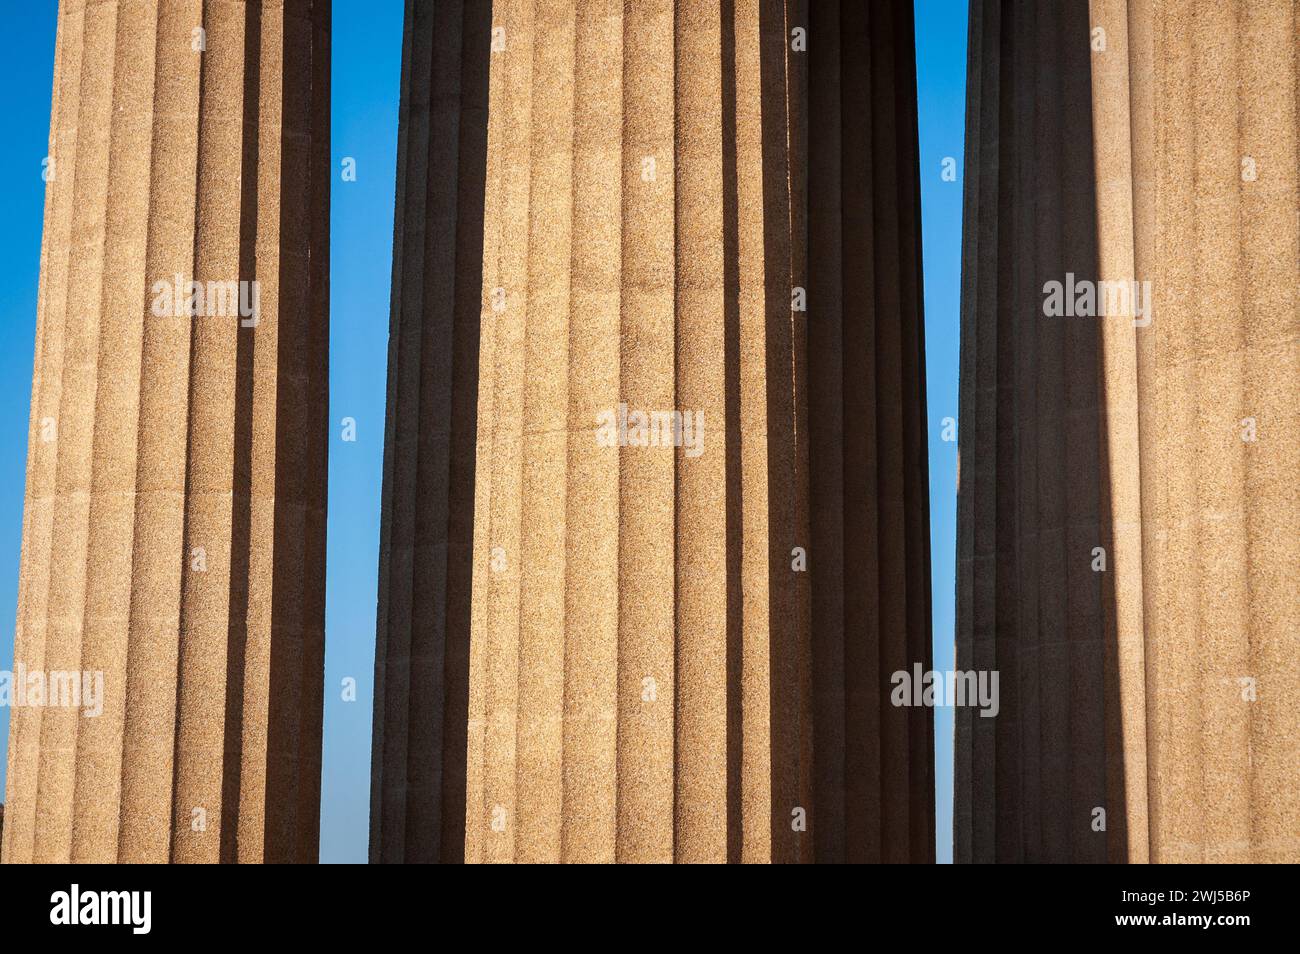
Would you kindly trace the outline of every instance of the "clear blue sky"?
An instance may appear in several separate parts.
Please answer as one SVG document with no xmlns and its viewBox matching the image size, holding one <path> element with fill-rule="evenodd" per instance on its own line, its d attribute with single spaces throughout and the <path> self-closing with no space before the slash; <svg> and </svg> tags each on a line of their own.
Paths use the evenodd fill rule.
<svg viewBox="0 0 1300 954">
<path fill-rule="evenodd" d="M 371 699 L 396 137 L 403 4 L 398 0 L 334 0 L 333 99 L 333 154 L 336 173 L 344 157 L 356 158 L 357 182 L 333 181 L 331 243 L 331 433 L 329 487 L 327 636 L 321 861 L 340 862 L 366 860 Z M 11 669 L 20 543 L 44 185 L 40 173 L 47 150 L 55 26 L 55 0 L 0 0 L 0 89 L 4 89 L 5 146 L 0 151 L 0 176 L 6 199 L 0 251 L 0 404 L 9 410 L 0 416 L 0 618 L 9 628 L 0 638 L 0 669 Z M 966 0 L 916 0 L 930 450 L 935 669 L 953 666 L 953 626 L 956 444 L 941 441 L 942 419 L 957 416 L 958 316 L 966 13 Z M 951 860 L 952 711 L 939 709 L 936 728 L 938 859 Z M 358 702 L 343 703 L 339 686 L 346 676 L 358 680 Z M 356 443 L 340 441 L 340 420 L 356 419 Z M 957 160 L 956 182 L 940 178 L 944 156 Z M 0 752 L 7 745 L 9 712 L 0 707 Z M 6 762 L 0 757 L 0 786 Z"/>
<path fill-rule="evenodd" d="M 915 0 L 917 56 L 925 321 L 928 405 L 934 668 L 941 671 L 954 668 L 956 489 L 957 443 L 942 441 L 943 420 L 958 416 L 959 314 L 967 13 L 967 0 Z M 952 850 L 953 709 L 937 708 L 935 729 L 937 861 L 951 863 Z M 943 181 L 942 172 L 945 157 L 956 160 L 956 181 Z"/>
<path fill-rule="evenodd" d="M 0 85 L 4 98 L 2 115 L 6 141 L 0 151 L 0 179 L 4 219 L 0 226 L 0 404 L 6 411 L 0 415 L 0 627 L 0 670 L 11 670 L 21 536 L 26 457 L 44 193 L 41 162 L 47 156 L 55 32 L 55 3 L 51 1 L 0 0 Z M 0 750 L 7 752 L 9 708 L 0 706 Z M 0 760 L 0 781 L 4 778 L 8 758 Z"/>
</svg>

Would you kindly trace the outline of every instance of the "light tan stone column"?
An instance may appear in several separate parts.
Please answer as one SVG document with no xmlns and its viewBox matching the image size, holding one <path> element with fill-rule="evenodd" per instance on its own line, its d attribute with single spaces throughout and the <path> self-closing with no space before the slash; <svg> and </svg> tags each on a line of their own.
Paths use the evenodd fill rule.
<svg viewBox="0 0 1300 954">
<path fill-rule="evenodd" d="M 323 641 L 328 314 L 329 2 L 60 2 L 20 585 L 15 665 L 50 678 L 58 672 L 102 674 L 102 715 L 54 705 L 15 707 L 10 735 L 4 861 L 315 861 L 318 841 Z"/>
<path fill-rule="evenodd" d="M 1038 4 L 973 3 L 962 365 L 958 665 L 1002 669 L 1003 702 L 996 728 L 959 713 L 955 827 L 957 860 L 1294 861 L 1300 858 L 1300 633 L 1296 568 L 1300 563 L 1297 420 L 1300 219 L 1297 195 L 1297 8 L 1292 0 L 1222 5 L 1188 0 L 1081 0 L 1050 11 Z M 1044 314 L 1044 285 L 1071 270 L 1076 280 L 1109 282 L 1112 305 L 1104 317 L 1055 317 Z"/>
<path fill-rule="evenodd" d="M 1116 578 L 1121 689 L 1133 689 L 1124 699 L 1125 747 L 1147 763 L 1146 830 L 1154 862 L 1300 862 L 1300 498 L 1295 489 L 1300 466 L 1300 193 L 1300 7 L 1292 0 L 1223 4 L 1172 0 L 1120 3 L 1092 3 L 1093 22 L 1109 36 L 1108 56 L 1093 56 L 1094 115 L 1098 116 L 1097 171 L 1103 278 L 1150 282 L 1149 326 L 1108 325 L 1104 363 L 1113 481 L 1131 504 L 1116 515 L 1115 561 L 1129 557 L 1129 573 Z M 1130 818 L 1144 807 L 1129 800 Z"/>
<path fill-rule="evenodd" d="M 890 673 L 929 660 L 929 608 L 912 23 L 890 5 L 704 0 L 503 0 L 485 23 L 470 4 L 408 5 L 397 255 L 394 301 L 378 657 L 372 860 L 669 861 L 930 860 L 933 852 L 930 712 L 890 706 Z M 476 447 L 465 446 L 476 382 Z M 463 603 L 467 560 L 472 560 L 472 603 Z"/>
</svg>

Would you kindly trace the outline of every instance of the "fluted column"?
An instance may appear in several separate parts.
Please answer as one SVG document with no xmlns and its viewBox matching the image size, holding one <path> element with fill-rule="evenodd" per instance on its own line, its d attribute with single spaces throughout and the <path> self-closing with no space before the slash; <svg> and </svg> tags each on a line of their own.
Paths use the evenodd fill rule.
<svg viewBox="0 0 1300 954">
<path fill-rule="evenodd" d="M 927 860 L 933 857 L 930 713 L 889 704 L 890 673 L 929 660 L 929 606 L 912 20 L 892 5 L 741 1 L 505 0 L 483 21 L 475 4 L 408 5 L 397 256 L 392 333 L 398 369 L 390 384 L 377 686 L 372 860 L 695 861 Z M 440 184 L 440 198 L 412 197 L 412 175 Z M 444 411 L 407 418 L 419 394 Z M 430 264 L 455 248 L 454 270 Z M 463 604 L 467 565 L 472 564 L 472 602 Z M 422 297 L 407 290 L 418 271 Z"/>
<path fill-rule="evenodd" d="M 955 830 L 957 860 L 1294 861 L 1300 858 L 1300 634 L 1295 569 L 1300 553 L 1295 394 L 1298 374 L 1297 11 L 1292 0 L 1227 5 L 1173 0 L 1075 2 L 1050 11 L 1044 4 L 973 2 L 962 360 L 962 474 L 959 509 L 958 665 L 1001 669 L 1002 712 L 993 727 L 967 711 L 958 718 Z M 1137 284 L 1139 294 L 1098 318 L 1045 315 L 1045 282 L 1067 280 Z"/>
<path fill-rule="evenodd" d="M 61 0 L 59 17 L 32 408 L 15 663 L 31 673 L 102 673 L 102 715 L 53 705 L 15 707 L 10 735 L 4 861 L 313 861 L 317 858 L 323 642 L 328 313 L 329 3 L 313 0 L 280 4 Z"/>
<path fill-rule="evenodd" d="M 383 487 L 373 729 L 370 852 L 371 861 L 434 861 L 464 857 L 467 708 L 479 338 L 483 266 L 483 229 L 491 11 L 490 3 L 407 1 L 403 41 Z"/>
</svg>

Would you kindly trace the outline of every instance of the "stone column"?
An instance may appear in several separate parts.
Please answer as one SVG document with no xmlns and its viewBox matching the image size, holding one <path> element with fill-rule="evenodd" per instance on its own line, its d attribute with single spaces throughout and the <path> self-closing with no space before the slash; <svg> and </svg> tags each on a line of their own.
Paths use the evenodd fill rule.
<svg viewBox="0 0 1300 954">
<path fill-rule="evenodd" d="M 929 663 L 928 555 L 912 21 L 889 5 L 705 0 L 503 0 L 485 17 L 479 4 L 408 5 L 393 314 L 378 649 L 371 860 L 670 861 L 930 860 L 933 856 L 930 713 L 890 705 L 891 672 Z"/>
<path fill-rule="evenodd" d="M 1295 569 L 1300 560 L 1295 391 L 1299 375 L 1296 7 L 1290 0 L 1231 5 L 1169 0 L 972 4 L 962 363 L 962 478 L 959 499 L 958 666 L 1000 669 L 1003 712 L 993 721 L 963 711 L 958 719 L 955 836 L 958 861 L 1296 861 L 1300 855 L 1300 634 Z M 1045 282 L 1067 282 L 1073 271 L 1075 312 L 1088 307 L 1082 282 L 1102 281 L 1088 317 L 1049 315 Z"/>
<path fill-rule="evenodd" d="M 310 0 L 282 4 L 61 0 L 59 17 L 15 661 L 37 680 L 85 670 L 95 688 L 102 673 L 102 714 L 56 705 L 15 707 L 10 735 L 4 854 L 5 862 L 313 861 L 317 858 L 321 741 L 327 409 L 330 3 Z"/>
<path fill-rule="evenodd" d="M 388 862 L 454 860 L 463 858 L 470 609 L 483 252 L 491 3 L 406 1 L 403 41 L 390 326 L 373 727 L 370 859 Z"/>
</svg>

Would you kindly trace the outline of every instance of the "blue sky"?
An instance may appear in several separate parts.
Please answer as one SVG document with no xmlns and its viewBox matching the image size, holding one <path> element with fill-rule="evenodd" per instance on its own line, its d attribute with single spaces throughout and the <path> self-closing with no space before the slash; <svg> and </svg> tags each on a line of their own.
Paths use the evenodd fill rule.
<svg viewBox="0 0 1300 954">
<path fill-rule="evenodd" d="M 326 674 L 321 861 L 358 862 L 366 860 L 371 700 L 397 120 L 403 4 L 398 0 L 334 0 L 332 146 L 336 172 L 345 157 L 356 159 L 357 181 L 334 180 L 331 216 L 331 436 L 329 478 Z M 47 151 L 56 8 L 54 0 L 0 0 L 0 88 L 5 91 L 6 142 L 0 152 L 0 176 L 6 198 L 5 227 L 0 230 L 0 386 L 0 493 L 0 620 L 8 629 L 0 639 L 0 669 L 11 669 L 44 189 L 40 168 Z M 953 666 L 953 627 L 956 443 L 941 440 L 942 420 L 957 415 L 958 313 L 966 23 L 966 0 L 916 0 L 930 457 L 935 669 Z M 951 861 L 952 709 L 938 709 L 936 729 L 937 840 L 939 861 Z M 340 441 L 342 418 L 356 420 L 356 442 Z M 342 679 L 357 679 L 357 702 L 342 701 Z M 944 157 L 957 160 L 956 182 L 941 179 Z M 9 711 L 0 707 L 0 752 L 7 742 Z"/>
<path fill-rule="evenodd" d="M 54 51 L 55 7 L 53 0 L 30 3 L 23 0 L 0 0 L 0 89 L 4 90 L 3 116 L 6 141 L 0 151 L 0 181 L 3 185 L 4 219 L 0 232 L 0 378 L 0 430 L 0 670 L 12 670 L 26 457 L 44 193 L 41 162 L 47 155 Z M 0 748 L 7 752 L 9 709 L 0 705 Z M 0 779 L 4 778 L 7 758 L 0 761 Z"/>
<path fill-rule="evenodd" d="M 942 441 L 943 421 L 958 416 L 959 312 L 967 12 L 967 0 L 916 0 L 918 95 L 927 389 L 928 405 L 934 668 L 941 671 L 954 668 L 956 489 L 957 443 Z M 937 861 L 951 862 L 952 745 L 953 709 L 935 709 L 936 809 Z M 955 181 L 943 181 L 944 159 L 955 160 Z"/>
</svg>

